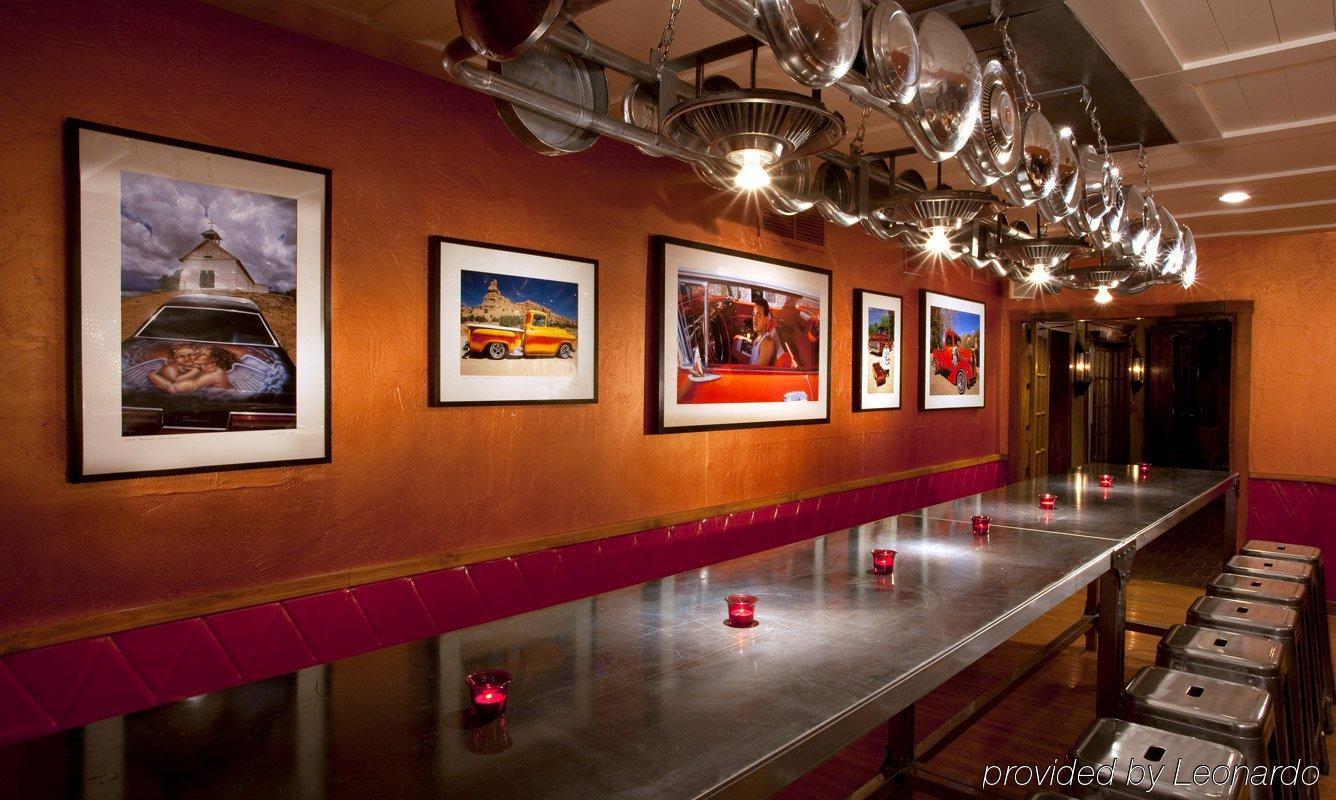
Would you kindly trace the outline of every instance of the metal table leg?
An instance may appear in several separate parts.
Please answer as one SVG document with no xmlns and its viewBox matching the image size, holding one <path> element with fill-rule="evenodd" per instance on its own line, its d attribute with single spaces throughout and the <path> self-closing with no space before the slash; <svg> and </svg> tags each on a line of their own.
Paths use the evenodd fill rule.
<svg viewBox="0 0 1336 800">
<path fill-rule="evenodd" d="M 1130 545 L 1113 554 L 1110 570 L 1099 579 L 1099 611 L 1097 625 L 1098 641 L 1096 691 L 1096 714 L 1101 717 L 1117 717 L 1121 696 L 1121 692 L 1126 679 L 1125 671 L 1126 635 L 1126 591 L 1136 546 Z"/>
</svg>

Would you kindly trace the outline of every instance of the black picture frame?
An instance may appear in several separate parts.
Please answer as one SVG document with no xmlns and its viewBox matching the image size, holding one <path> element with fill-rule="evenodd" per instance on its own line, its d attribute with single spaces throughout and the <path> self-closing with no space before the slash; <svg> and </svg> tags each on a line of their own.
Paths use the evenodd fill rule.
<svg viewBox="0 0 1336 800">
<path fill-rule="evenodd" d="M 70 117 L 62 123 L 62 160 L 64 173 L 66 266 L 68 287 L 66 309 L 68 405 L 67 481 L 78 483 L 331 463 L 332 459 L 332 410 L 331 251 L 333 214 L 332 172 L 329 168 Z M 93 473 L 84 471 L 82 359 L 82 211 L 79 136 L 82 131 L 89 131 L 204 153 L 250 161 L 260 164 L 313 173 L 322 177 L 324 192 L 321 273 L 321 313 L 324 384 L 324 454 L 317 457 L 271 460 L 162 469 Z"/>
<path fill-rule="evenodd" d="M 654 409 L 652 434 L 664 434 L 821 424 L 829 424 L 834 371 L 831 364 L 834 330 L 830 320 L 821 320 L 827 331 L 823 365 L 827 371 L 826 389 L 823 400 L 824 414 L 818 418 L 693 425 L 666 425 L 665 420 L 665 399 L 669 390 L 663 379 L 662 348 L 666 332 L 660 329 L 666 314 L 664 288 L 667 267 L 666 258 L 667 246 L 671 245 L 824 275 L 826 307 L 833 317 L 833 283 L 831 270 L 806 264 L 762 256 L 752 253 L 665 235 L 650 236 L 651 288 L 649 295 L 649 327 L 647 364 L 651 372 L 646 385 L 653 387 L 653 396 L 647 399 L 647 404 Z"/>
<path fill-rule="evenodd" d="M 428 407 L 442 407 L 597 404 L 599 389 L 599 370 L 598 347 L 599 263 L 597 259 L 561 253 L 441 235 L 433 235 L 428 238 Z M 441 245 L 454 244 L 533 256 L 547 257 L 588 264 L 593 272 L 593 293 L 591 307 L 592 349 L 592 393 L 589 397 L 548 399 L 446 400 L 441 395 L 441 362 L 442 310 L 440 302 L 442 267 L 440 256 Z"/>
<path fill-rule="evenodd" d="M 881 411 L 898 411 L 904 406 L 904 356 L 906 349 L 906 338 L 903 334 L 904 326 L 904 306 L 903 297 L 898 294 L 867 289 L 854 288 L 851 318 L 851 346 L 852 366 L 851 403 L 853 412 L 857 413 Z M 900 381 L 897 404 L 893 406 L 866 408 L 862 407 L 863 368 L 865 364 L 862 339 L 865 321 L 862 317 L 862 310 L 864 299 L 867 294 L 893 298 L 900 302 L 900 317 L 897 321 L 897 326 L 900 330 L 897 359 L 900 367 L 899 376 Z"/>
<path fill-rule="evenodd" d="M 927 406 L 928 388 L 932 374 L 926 369 L 927 359 L 931 353 L 931 348 L 924 345 L 931 325 L 928 295 L 934 295 L 968 303 L 977 304 L 980 308 L 980 346 L 976 361 L 980 366 L 980 377 L 987 379 L 986 355 L 988 346 L 986 328 L 987 323 L 986 302 L 982 300 L 960 296 L 936 290 L 920 288 L 920 315 L 918 337 L 918 345 L 926 349 L 920 354 L 917 369 L 919 376 L 918 401 L 918 411 L 969 411 L 986 408 L 986 386 L 980 386 L 979 403 L 952 407 L 931 408 Z"/>
</svg>

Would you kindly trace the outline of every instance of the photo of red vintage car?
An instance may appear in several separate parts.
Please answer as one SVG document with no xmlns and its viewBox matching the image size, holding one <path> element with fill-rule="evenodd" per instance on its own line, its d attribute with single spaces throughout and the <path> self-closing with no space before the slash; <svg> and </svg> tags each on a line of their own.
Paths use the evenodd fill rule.
<svg viewBox="0 0 1336 800">
<path fill-rule="evenodd" d="M 943 335 L 942 345 L 932 351 L 931 358 L 936 374 L 944 378 L 953 386 L 959 394 L 964 394 L 976 383 L 978 374 L 975 362 L 974 352 L 962 343 L 962 339 L 953 329 L 947 329 Z"/>
<path fill-rule="evenodd" d="M 680 272 L 677 286 L 679 361 L 677 390 L 679 404 L 809 401 L 819 400 L 820 340 L 820 305 L 818 299 L 774 286 Z"/>
</svg>

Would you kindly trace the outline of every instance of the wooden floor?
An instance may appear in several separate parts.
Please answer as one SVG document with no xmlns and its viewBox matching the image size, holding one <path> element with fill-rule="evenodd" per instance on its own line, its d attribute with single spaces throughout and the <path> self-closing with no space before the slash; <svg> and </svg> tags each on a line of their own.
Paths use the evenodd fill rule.
<svg viewBox="0 0 1336 800">
<path fill-rule="evenodd" d="M 983 765 L 1047 765 L 1061 758 L 1094 718 L 1095 653 L 1086 651 L 1081 638 L 928 764 L 933 772 L 976 787 L 981 785 Z M 918 738 L 922 738 L 992 684 L 1009 673 L 1081 615 L 1085 593 L 1079 593 L 917 704 Z M 884 752 L 885 732 L 879 728 L 775 796 L 784 800 L 832 800 L 846 797 L 877 772 Z M 1203 591 L 1181 586 L 1133 580 L 1129 588 L 1128 618 L 1166 627 L 1184 621 L 1187 608 Z M 1128 633 L 1127 677 L 1144 665 L 1153 664 L 1158 636 Z M 1319 796 L 1336 798 L 1336 771 L 1320 780 Z M 1024 798 L 1034 789 L 1023 787 L 994 787 L 989 790 L 1009 797 Z M 1336 737 L 1330 738 L 1326 749 L 1336 765 Z"/>
</svg>

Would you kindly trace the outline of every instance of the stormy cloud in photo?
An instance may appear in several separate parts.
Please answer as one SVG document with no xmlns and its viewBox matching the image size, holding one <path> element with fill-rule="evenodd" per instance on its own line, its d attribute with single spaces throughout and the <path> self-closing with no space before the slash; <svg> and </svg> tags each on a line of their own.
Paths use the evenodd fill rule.
<svg viewBox="0 0 1336 800">
<path fill-rule="evenodd" d="M 296 276 L 296 200 L 240 190 L 124 171 L 121 177 L 121 257 L 122 291 L 130 293 L 152 291 L 160 287 L 160 282 L 181 267 L 179 259 L 201 243 L 203 233 L 211 226 L 221 237 L 220 245 L 242 262 L 253 279 L 276 293 L 294 289 Z"/>
</svg>

